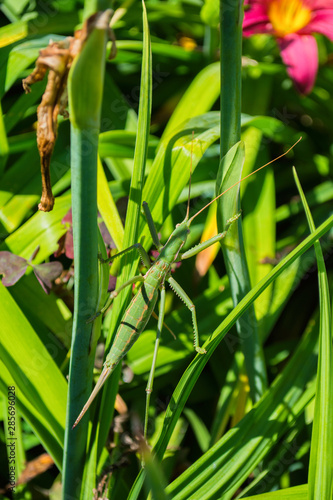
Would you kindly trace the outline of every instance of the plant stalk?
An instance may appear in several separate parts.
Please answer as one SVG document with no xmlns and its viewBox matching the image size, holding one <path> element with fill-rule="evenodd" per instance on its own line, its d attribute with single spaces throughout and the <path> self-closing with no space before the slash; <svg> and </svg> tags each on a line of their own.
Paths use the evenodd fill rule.
<svg viewBox="0 0 333 500">
<path fill-rule="evenodd" d="M 234 144 L 241 140 L 241 82 L 243 1 L 239 0 L 232 3 L 220 0 L 220 19 L 221 39 L 220 43 L 221 65 L 221 141 L 220 154 L 222 159 Z M 260 399 L 267 386 L 267 377 L 262 348 L 259 340 L 257 324 L 253 305 L 236 324 L 239 342 L 245 358 L 245 364 L 249 381 L 251 398 L 254 403 Z M 250 291 L 251 287 L 243 240 L 241 219 L 232 227 L 228 238 L 233 241 L 232 247 L 226 244 L 221 246 L 231 287 L 232 298 L 235 306 Z M 234 213 L 224 213 L 222 209 L 221 220 L 225 223 Z M 236 213 L 240 208 L 239 196 L 237 204 L 234 208 Z M 223 231 L 223 228 L 219 227 L 219 231 Z"/>
<path fill-rule="evenodd" d="M 107 33 L 111 11 L 105 11 L 97 16 L 91 32 L 81 52 L 74 62 L 69 75 L 69 104 L 71 123 L 71 149 L 72 209 L 75 271 L 74 278 L 74 305 L 72 347 L 70 365 L 63 470 L 63 498 L 81 498 L 84 488 L 82 481 L 84 468 L 89 419 L 84 419 L 81 425 L 72 430 L 73 423 L 80 412 L 91 391 L 93 366 L 97 339 L 99 335 L 100 321 L 93 324 L 86 321 L 96 312 L 98 300 L 98 258 L 97 195 L 97 172 L 98 140 L 104 76 Z"/>
</svg>

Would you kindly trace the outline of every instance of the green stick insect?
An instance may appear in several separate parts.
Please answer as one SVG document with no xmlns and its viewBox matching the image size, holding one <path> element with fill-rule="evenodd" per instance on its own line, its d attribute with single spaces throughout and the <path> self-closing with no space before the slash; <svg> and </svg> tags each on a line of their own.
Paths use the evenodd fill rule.
<svg viewBox="0 0 333 500">
<path fill-rule="evenodd" d="M 194 256 L 203 250 L 220 241 L 225 237 L 230 226 L 240 217 L 240 212 L 228 220 L 224 231 L 204 242 L 197 245 L 185 252 L 180 253 L 190 232 L 190 226 L 195 217 L 228 191 L 247 178 L 288 153 L 291 147 L 287 152 L 264 165 L 235 183 L 215 198 L 189 219 L 190 188 L 191 182 L 189 184 L 189 194 L 186 215 L 184 221 L 176 225 L 174 230 L 165 244 L 161 244 L 147 203 L 143 201 L 143 209 L 154 244 L 159 252 L 157 260 L 152 264 L 148 255 L 140 243 L 135 244 L 102 262 L 106 263 L 134 248 L 138 250 L 145 266 L 149 269 L 144 276 L 138 275 L 130 279 L 117 289 L 112 292 L 106 304 L 90 321 L 92 321 L 107 310 L 113 300 L 124 288 L 137 282 L 142 282 L 142 285 L 131 301 L 125 313 L 119 326 L 111 349 L 105 360 L 102 372 L 90 396 L 74 424 L 73 428 L 78 424 L 107 379 L 121 360 L 127 353 L 143 331 L 154 310 L 158 297 L 159 289 L 161 296 L 157 332 L 152 364 L 146 390 L 146 402 L 144 436 L 147 435 L 148 412 L 158 350 L 164 318 L 165 300 L 165 282 L 167 281 L 175 293 L 180 297 L 191 312 L 194 332 L 194 347 L 198 354 L 206 354 L 205 349 L 199 346 L 199 338 L 195 306 L 184 290 L 171 275 L 171 267 L 176 263 Z"/>
</svg>

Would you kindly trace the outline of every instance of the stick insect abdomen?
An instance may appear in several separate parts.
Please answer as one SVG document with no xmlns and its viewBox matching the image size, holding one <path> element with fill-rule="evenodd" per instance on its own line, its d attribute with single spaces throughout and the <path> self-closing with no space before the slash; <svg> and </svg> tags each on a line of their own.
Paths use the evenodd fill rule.
<svg viewBox="0 0 333 500">
<path fill-rule="evenodd" d="M 105 367 L 113 369 L 127 353 L 143 331 L 155 307 L 157 301 L 159 288 L 165 278 L 170 266 L 166 263 L 159 260 L 148 270 L 145 276 L 145 280 L 137 293 L 133 298 L 118 328 L 113 344 L 104 364 Z"/>
<path fill-rule="evenodd" d="M 113 344 L 104 364 L 107 367 L 114 368 L 130 349 L 144 329 L 149 319 L 156 304 L 158 296 L 158 289 L 154 289 L 150 286 L 144 283 L 136 295 L 132 300 L 118 328 Z"/>
</svg>

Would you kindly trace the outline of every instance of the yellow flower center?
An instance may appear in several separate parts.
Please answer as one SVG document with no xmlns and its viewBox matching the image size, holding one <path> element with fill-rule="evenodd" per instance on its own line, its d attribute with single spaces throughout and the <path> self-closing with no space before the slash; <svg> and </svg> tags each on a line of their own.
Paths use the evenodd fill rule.
<svg viewBox="0 0 333 500">
<path fill-rule="evenodd" d="M 279 37 L 283 37 L 288 34 L 297 32 L 309 23 L 311 19 L 311 9 L 306 6 L 303 0 L 272 0 L 269 4 L 267 13 L 275 33 Z"/>
</svg>

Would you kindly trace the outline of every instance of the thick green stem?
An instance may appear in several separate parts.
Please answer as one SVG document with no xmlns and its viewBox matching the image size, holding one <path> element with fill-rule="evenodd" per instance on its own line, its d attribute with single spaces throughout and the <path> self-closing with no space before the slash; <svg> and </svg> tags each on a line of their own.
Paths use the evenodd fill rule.
<svg viewBox="0 0 333 500">
<path fill-rule="evenodd" d="M 93 28 L 80 54 L 74 62 L 69 77 L 69 104 L 71 123 L 71 166 L 72 188 L 72 206 L 75 272 L 74 277 L 74 304 L 72 349 L 70 365 L 63 470 L 63 498 L 81 498 L 84 493 L 83 479 L 88 429 L 88 419 L 84 419 L 73 431 L 72 426 L 88 397 L 92 387 L 92 374 L 96 343 L 99 334 L 100 320 L 93 324 L 86 321 L 96 312 L 98 300 L 98 258 L 97 195 L 97 163 L 100 114 L 103 89 L 107 30 L 111 12 L 106 11 L 95 18 Z"/>
<path fill-rule="evenodd" d="M 243 1 L 239 0 L 232 2 L 228 2 L 220 0 L 220 27 L 221 33 L 220 46 L 221 88 L 221 159 L 234 144 L 240 140 L 241 126 L 241 68 L 242 46 Z"/>
<path fill-rule="evenodd" d="M 68 403 L 67 421 L 65 438 L 64 477 L 63 491 L 73 490 L 73 484 L 79 487 L 85 460 L 85 453 L 88 419 L 84 420 L 75 430 L 70 429 L 81 410 L 91 391 L 94 350 L 91 350 L 92 324 L 86 321 L 95 314 L 98 295 L 98 264 L 97 260 L 98 248 L 97 223 L 97 151 L 94 145 L 98 140 L 98 130 L 83 131 L 72 126 L 71 133 L 72 179 L 72 202 L 74 253 L 75 270 L 74 277 L 74 309 L 72 351 L 69 378 Z"/>
<path fill-rule="evenodd" d="M 221 0 L 220 5 L 221 51 L 221 160 L 226 154 L 230 148 L 240 140 L 241 132 L 241 72 L 242 38 L 243 0 L 239 0 L 232 3 Z M 239 342 L 244 355 L 246 368 L 249 379 L 251 397 L 254 402 L 260 399 L 267 385 L 266 372 L 262 349 L 259 339 L 257 325 L 253 305 L 236 324 Z M 233 241 L 232 245 L 222 245 L 223 253 L 228 275 L 230 281 L 232 298 L 235 306 L 249 291 L 251 287 L 248 269 L 246 261 L 242 232 L 241 219 L 231 229 L 228 239 Z M 220 226 L 218 231 L 223 231 L 222 224 L 234 214 L 222 209 L 229 205 L 221 200 Z M 237 199 L 232 209 L 235 213 L 239 211 L 239 199 Z M 222 172 L 222 180 L 226 173 Z"/>
</svg>

